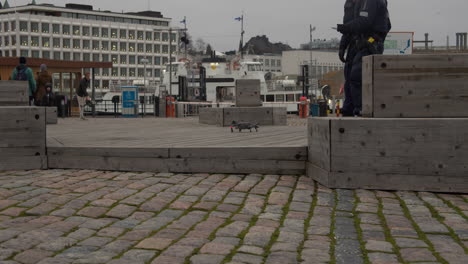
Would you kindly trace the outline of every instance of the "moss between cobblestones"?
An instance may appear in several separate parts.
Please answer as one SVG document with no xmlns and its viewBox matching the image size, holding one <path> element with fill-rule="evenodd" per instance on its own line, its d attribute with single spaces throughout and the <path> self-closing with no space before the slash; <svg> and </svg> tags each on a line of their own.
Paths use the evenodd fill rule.
<svg viewBox="0 0 468 264">
<path fill-rule="evenodd" d="M 360 202 L 360 200 L 356 192 L 354 190 L 353 192 L 355 200 L 355 204 L 352 211 L 356 230 L 363 258 L 364 264 L 370 264 L 368 254 L 366 250 L 365 243 L 363 239 L 362 229 L 360 225 L 361 225 L 361 221 L 359 217 L 358 216 L 357 207 Z"/>
<path fill-rule="evenodd" d="M 301 254 L 304 248 L 305 243 L 308 239 L 309 235 L 308 234 L 308 230 L 310 226 L 310 222 L 314 214 L 315 206 L 316 208 L 318 198 L 317 193 L 318 187 L 317 183 L 313 180 L 314 188 L 313 197 L 311 205 L 309 209 L 309 213 L 307 218 L 304 221 L 304 241 L 299 245 L 298 250 L 298 255 L 297 260 L 299 261 L 303 260 L 301 258 Z"/>
<path fill-rule="evenodd" d="M 429 247 L 428 250 L 436 257 L 437 261 L 438 261 L 444 264 L 449 264 L 446 260 L 441 257 L 439 253 L 435 251 L 434 245 L 431 242 L 427 237 L 425 233 L 421 230 L 412 217 L 408 208 L 403 200 L 397 195 L 397 198 L 400 202 L 400 206 L 402 207 L 404 214 L 405 217 L 410 221 L 418 235 L 424 242 L 426 242 Z"/>
<path fill-rule="evenodd" d="M 331 223 L 329 236 L 330 240 L 330 253 L 329 251 L 330 257 L 330 264 L 335 264 L 336 262 L 335 249 L 337 241 L 336 240 L 335 236 L 336 222 L 336 218 L 335 214 L 338 202 L 338 198 L 337 194 L 335 190 L 332 190 L 332 191 L 334 195 L 334 204 L 333 209 L 331 213 Z"/>
<path fill-rule="evenodd" d="M 435 218 L 444 226 L 449 230 L 449 234 L 464 250 L 466 255 L 467 253 L 468 255 L 468 249 L 467 249 L 462 241 L 456 234 L 452 228 L 444 223 L 445 217 L 441 216 L 433 206 L 420 198 L 418 194 L 418 197 L 422 200 L 424 204 L 430 211 L 433 217 Z M 445 235 L 446 235 L 446 233 L 442 233 Z"/>
<path fill-rule="evenodd" d="M 398 259 L 401 263 L 405 263 L 400 252 L 400 248 L 391 234 L 391 230 L 388 227 L 388 226 L 387 222 L 383 213 L 383 205 L 382 198 L 376 196 L 376 197 L 378 201 L 378 208 L 377 215 L 381 222 L 381 224 L 383 228 L 385 237 L 387 242 L 391 243 L 394 249 Z"/>
<path fill-rule="evenodd" d="M 456 206 L 450 201 L 446 200 L 442 198 L 437 194 L 435 194 L 435 196 L 442 200 L 446 205 L 454 210 L 462 217 L 466 220 L 468 221 L 468 216 L 467 216 L 463 213 L 461 209 Z M 466 203 L 468 203 L 468 199 L 462 198 Z"/>
</svg>

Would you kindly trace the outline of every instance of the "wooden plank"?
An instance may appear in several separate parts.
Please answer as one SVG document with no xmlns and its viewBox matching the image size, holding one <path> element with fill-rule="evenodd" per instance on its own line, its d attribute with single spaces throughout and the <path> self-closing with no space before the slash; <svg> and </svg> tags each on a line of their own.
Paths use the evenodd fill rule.
<svg viewBox="0 0 468 264">
<path fill-rule="evenodd" d="M 307 169 L 307 176 L 321 184 L 325 186 L 330 187 L 330 172 L 313 164 L 309 162 L 306 163 Z"/>
<path fill-rule="evenodd" d="M 46 107 L 46 123 L 49 124 L 57 124 L 58 122 L 58 120 L 57 107 Z"/>
<path fill-rule="evenodd" d="M 337 119 L 331 120 L 331 137 L 332 155 L 331 172 L 370 172 L 392 174 L 434 175 L 457 176 L 468 175 L 468 168 L 467 164 L 468 148 L 466 144 L 468 140 L 468 119 L 369 119 L 352 118 L 348 119 Z"/>
<path fill-rule="evenodd" d="M 374 89 L 373 85 L 374 83 L 374 56 L 367 56 L 363 58 L 362 73 L 362 115 L 366 117 L 372 117 L 374 111 L 373 106 L 374 108 L 374 93 L 373 95 Z"/>
<path fill-rule="evenodd" d="M 332 172 L 330 178 L 329 188 L 359 189 L 392 190 L 405 191 L 422 191 L 433 192 L 456 193 L 468 193 L 468 174 L 462 177 L 455 177 L 443 175 L 425 175 L 403 174 L 371 173 L 361 172 L 357 173 L 347 172 Z"/>
<path fill-rule="evenodd" d="M 161 159 L 165 158 L 169 158 L 169 152 L 168 148 L 125 148 L 103 147 L 48 147 L 48 154 L 51 156 L 61 156 L 66 155 L 78 157 L 81 156 L 89 156 L 112 157 L 126 157 L 153 158 L 157 158 Z"/>
<path fill-rule="evenodd" d="M 0 81 L 0 106 L 8 106 L 12 105 L 21 106 L 29 106 L 29 90 L 28 92 L 29 87 L 27 81 Z"/>
<path fill-rule="evenodd" d="M 312 117 L 308 119 L 308 152 L 309 162 L 316 166 L 330 172 L 331 168 L 330 155 L 331 155 L 330 124 L 330 120 L 326 118 Z"/>
<path fill-rule="evenodd" d="M 17 170 L 26 170 L 43 169 L 47 169 L 47 156 L 11 156 L 9 157 L 2 157 L 0 161 L 0 171 Z"/>
<path fill-rule="evenodd" d="M 307 147 L 212 147 L 210 148 L 169 148 L 170 158 L 180 158 L 219 159 L 246 160 L 271 160 L 294 161 L 303 161 L 307 160 Z"/>
<path fill-rule="evenodd" d="M 374 63 L 372 91 L 363 85 L 363 116 L 382 117 L 388 118 L 393 117 L 468 117 L 466 106 L 468 102 L 468 54 L 460 54 L 452 55 L 443 54 L 439 55 L 421 55 L 401 56 L 379 55 L 373 56 Z M 363 83 L 369 74 L 364 70 Z M 369 105 L 371 94 L 373 98 L 371 110 Z"/>
<path fill-rule="evenodd" d="M 38 147 L 28 146 L 26 147 L 18 147 L 0 148 L 0 158 L 10 157 L 25 156 L 45 156 L 46 154 L 45 148 L 41 147 Z"/>
</svg>

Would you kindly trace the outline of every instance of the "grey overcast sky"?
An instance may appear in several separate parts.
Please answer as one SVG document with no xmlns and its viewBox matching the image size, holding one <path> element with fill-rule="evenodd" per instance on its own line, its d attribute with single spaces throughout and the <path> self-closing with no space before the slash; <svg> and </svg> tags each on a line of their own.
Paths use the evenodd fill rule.
<svg viewBox="0 0 468 264">
<path fill-rule="evenodd" d="M 183 26 L 179 23 L 186 15 L 190 32 L 195 39 L 200 37 L 219 51 L 231 50 L 238 47 L 240 30 L 240 23 L 233 19 L 245 12 L 245 23 L 246 39 L 258 35 L 267 35 L 271 41 L 287 43 L 296 49 L 302 43 L 308 42 L 309 36 L 309 24 L 314 25 L 317 29 L 314 33 L 314 38 L 331 38 L 341 36 L 331 28 L 342 21 L 344 0 L 149 0 L 71 0 L 67 1 L 51 0 L 42 1 L 36 0 L 37 4 L 48 3 L 63 6 L 67 3 L 79 3 L 93 5 L 95 9 L 108 10 L 116 12 L 140 11 L 147 10 L 149 5 L 152 10 L 161 11 L 165 17 L 173 18 L 173 26 Z M 415 40 L 424 39 L 424 33 L 428 32 L 437 45 L 446 45 L 446 39 L 449 35 L 451 45 L 455 45 L 455 32 L 468 32 L 468 0 L 388 0 L 390 14 L 393 26 L 392 31 L 415 31 Z M 32 0 L 9 0 L 10 5 L 24 5 Z"/>
</svg>

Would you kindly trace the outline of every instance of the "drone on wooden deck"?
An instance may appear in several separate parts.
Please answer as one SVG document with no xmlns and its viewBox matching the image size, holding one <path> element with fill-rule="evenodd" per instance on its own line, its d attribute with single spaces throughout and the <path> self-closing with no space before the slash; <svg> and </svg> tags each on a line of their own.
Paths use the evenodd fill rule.
<svg viewBox="0 0 468 264">
<path fill-rule="evenodd" d="M 240 122 L 232 121 L 230 128 L 232 134 L 234 131 L 234 129 L 236 129 L 240 132 L 242 132 L 242 130 L 249 130 L 251 133 L 253 128 L 256 132 L 258 132 L 259 125 L 258 124 L 254 124 L 247 122 Z"/>
</svg>

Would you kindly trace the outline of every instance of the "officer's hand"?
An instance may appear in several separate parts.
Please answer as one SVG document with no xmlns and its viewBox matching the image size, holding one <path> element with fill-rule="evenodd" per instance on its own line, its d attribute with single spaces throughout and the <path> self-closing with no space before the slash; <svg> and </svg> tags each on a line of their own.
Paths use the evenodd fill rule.
<svg viewBox="0 0 468 264">
<path fill-rule="evenodd" d="M 338 24 L 337 27 L 337 31 L 343 34 L 349 33 L 349 30 L 347 26 L 343 24 Z"/>
<path fill-rule="evenodd" d="M 339 59 L 344 63 L 346 62 L 345 57 L 345 55 L 346 49 L 340 48 L 339 53 Z"/>
</svg>

